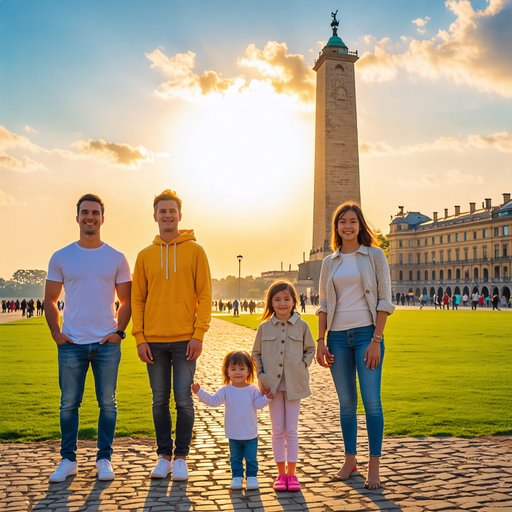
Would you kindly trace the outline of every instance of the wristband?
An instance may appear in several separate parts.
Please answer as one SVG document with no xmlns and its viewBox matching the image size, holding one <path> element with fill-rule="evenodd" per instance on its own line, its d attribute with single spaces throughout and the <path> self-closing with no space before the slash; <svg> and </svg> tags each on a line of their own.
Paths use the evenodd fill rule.
<svg viewBox="0 0 512 512">
<path fill-rule="evenodd" d="M 319 338 L 315 341 L 319 342 L 320 340 L 325 341 L 325 338 L 321 337 L 323 338 Z"/>
</svg>

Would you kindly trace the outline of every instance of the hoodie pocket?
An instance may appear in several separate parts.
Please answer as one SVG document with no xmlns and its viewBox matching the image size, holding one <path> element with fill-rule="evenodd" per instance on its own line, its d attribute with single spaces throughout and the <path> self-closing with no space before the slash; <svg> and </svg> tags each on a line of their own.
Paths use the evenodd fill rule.
<svg viewBox="0 0 512 512">
<path fill-rule="evenodd" d="M 188 310 L 185 303 L 179 302 L 154 304 L 149 307 L 145 313 L 144 326 L 144 334 L 147 336 L 157 336 L 174 337 L 182 335 L 190 335 L 194 330 L 194 320 L 193 316 Z"/>
</svg>

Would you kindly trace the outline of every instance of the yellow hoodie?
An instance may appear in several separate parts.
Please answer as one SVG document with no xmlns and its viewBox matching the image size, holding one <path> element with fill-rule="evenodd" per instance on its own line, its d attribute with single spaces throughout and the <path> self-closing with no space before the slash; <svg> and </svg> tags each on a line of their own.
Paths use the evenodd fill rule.
<svg viewBox="0 0 512 512">
<path fill-rule="evenodd" d="M 211 315 L 211 303 L 212 295 L 210 269 L 204 249 L 196 243 L 193 230 L 180 230 L 180 235 L 168 244 L 157 235 L 152 244 L 141 251 L 138 255 L 134 270 L 132 289 L 132 310 L 133 328 L 132 333 L 138 345 L 145 343 L 185 341 L 194 338 L 202 340 L 209 327 Z"/>
</svg>

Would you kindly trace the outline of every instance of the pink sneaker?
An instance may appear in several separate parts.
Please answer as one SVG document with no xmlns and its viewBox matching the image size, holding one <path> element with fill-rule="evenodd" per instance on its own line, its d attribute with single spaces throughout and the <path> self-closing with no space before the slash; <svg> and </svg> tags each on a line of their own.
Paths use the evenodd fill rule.
<svg viewBox="0 0 512 512">
<path fill-rule="evenodd" d="M 273 489 L 277 491 L 285 491 L 288 489 L 287 484 L 287 476 L 285 475 L 279 475 L 275 481 L 273 485 Z"/>
<path fill-rule="evenodd" d="M 287 487 L 290 492 L 300 491 L 301 487 L 299 482 L 297 476 L 293 475 L 288 475 L 287 478 Z"/>
</svg>

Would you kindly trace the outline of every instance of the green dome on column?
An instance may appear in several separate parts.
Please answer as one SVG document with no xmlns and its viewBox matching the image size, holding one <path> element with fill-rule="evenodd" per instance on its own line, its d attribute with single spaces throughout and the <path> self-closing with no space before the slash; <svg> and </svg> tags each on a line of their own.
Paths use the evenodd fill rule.
<svg viewBox="0 0 512 512">
<path fill-rule="evenodd" d="M 326 46 L 331 46 L 342 47 L 347 48 L 347 47 L 340 37 L 336 35 L 333 35 L 328 41 Z"/>
</svg>

